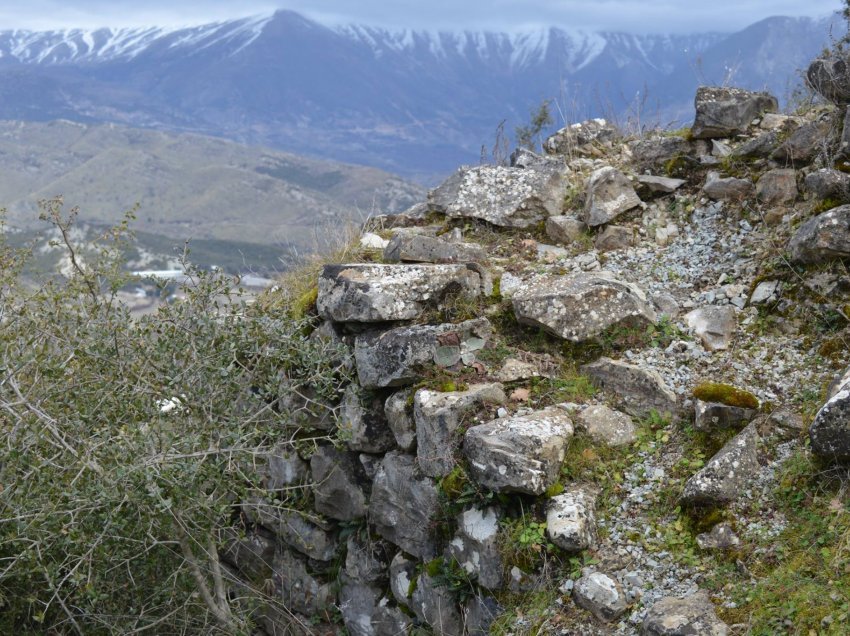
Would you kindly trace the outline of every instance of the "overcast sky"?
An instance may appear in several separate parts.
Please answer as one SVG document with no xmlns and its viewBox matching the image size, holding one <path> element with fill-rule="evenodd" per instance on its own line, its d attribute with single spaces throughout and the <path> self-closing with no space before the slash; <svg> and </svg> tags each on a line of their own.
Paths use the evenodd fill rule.
<svg viewBox="0 0 850 636">
<path fill-rule="evenodd" d="M 0 0 L 0 30 L 11 28 L 36 28 L 195 24 L 272 11 L 277 8 L 288 8 L 327 23 L 354 22 L 396 27 L 439 29 L 476 29 L 513 30 L 546 25 L 577 28 L 667 33 L 715 30 L 727 31 L 739 29 L 763 18 L 776 15 L 822 17 L 841 8 L 842 0 L 238 0 Z"/>
</svg>

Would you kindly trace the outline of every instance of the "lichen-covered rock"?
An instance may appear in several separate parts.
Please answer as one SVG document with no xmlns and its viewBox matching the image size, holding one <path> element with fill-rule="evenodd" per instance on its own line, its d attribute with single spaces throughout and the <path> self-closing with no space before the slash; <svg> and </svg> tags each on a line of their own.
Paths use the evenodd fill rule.
<svg viewBox="0 0 850 636">
<path fill-rule="evenodd" d="M 284 549 L 278 551 L 275 557 L 273 567 L 274 574 L 273 578 L 277 599 L 289 610 L 309 616 L 314 616 L 331 607 L 335 600 L 332 584 L 324 583 L 309 573 L 303 560 L 288 550 Z"/>
<path fill-rule="evenodd" d="M 597 537 L 595 511 L 597 491 L 587 486 L 569 486 L 565 492 L 550 499 L 547 505 L 547 535 L 552 542 L 559 547 L 570 552 L 578 552 L 595 546 Z"/>
<path fill-rule="evenodd" d="M 414 397 L 414 419 L 416 427 L 417 455 L 420 467 L 424 474 L 433 477 L 441 477 L 449 473 L 454 468 L 456 461 L 455 455 L 461 441 L 458 430 L 470 415 L 488 405 L 502 404 L 507 400 L 501 384 L 484 384 L 471 386 L 466 391 L 440 392 L 423 389 L 417 391 Z"/>
<path fill-rule="evenodd" d="M 332 446 L 322 446 L 312 455 L 310 463 L 313 482 L 314 508 L 317 512 L 333 519 L 348 521 L 364 517 L 367 510 L 368 488 L 368 479 L 356 453 L 346 452 L 337 449 Z"/>
<path fill-rule="evenodd" d="M 756 185 L 756 195 L 759 200 L 768 205 L 782 205 L 793 203 L 796 199 L 798 195 L 797 178 L 795 169 L 775 169 L 766 172 L 760 177 Z"/>
<path fill-rule="evenodd" d="M 598 252 L 605 252 L 623 249 L 630 247 L 634 242 L 634 232 L 632 228 L 613 225 L 607 225 L 604 229 L 596 238 L 594 242 L 594 246 Z"/>
<path fill-rule="evenodd" d="M 701 341 L 706 350 L 710 351 L 727 350 L 731 344 L 737 325 L 736 313 L 733 307 L 727 305 L 723 306 L 708 306 L 699 308 L 690 312 L 684 317 L 688 326 Z"/>
<path fill-rule="evenodd" d="M 338 424 L 339 436 L 351 450 L 370 453 L 383 453 L 395 447 L 395 439 L 386 420 L 381 396 L 352 383 L 346 389 L 342 402 L 341 414 Z"/>
<path fill-rule="evenodd" d="M 733 157 L 737 159 L 765 159 L 771 156 L 779 146 L 783 139 L 783 135 L 779 131 L 771 130 L 758 135 L 736 147 L 733 151 Z"/>
<path fill-rule="evenodd" d="M 804 188 L 817 199 L 822 201 L 828 199 L 832 199 L 841 203 L 850 200 L 850 176 L 838 170 L 830 168 L 821 168 L 806 175 L 804 182 Z"/>
<path fill-rule="evenodd" d="M 727 636 L 728 628 L 725 623 L 718 619 L 713 606 L 706 592 L 699 592 L 681 599 L 670 597 L 663 598 L 652 606 L 647 613 L 641 628 L 641 635 L 646 636 Z"/>
<path fill-rule="evenodd" d="M 323 318 L 336 322 L 356 322 L 363 323 L 414 320 L 429 308 L 441 306 L 448 296 L 476 297 L 482 293 L 482 279 L 478 272 L 465 265 L 401 264 L 344 264 L 340 265 L 326 265 L 319 276 L 317 306 L 318 312 Z"/>
<path fill-rule="evenodd" d="M 736 500 L 744 491 L 750 481 L 759 469 L 757 454 L 759 437 L 755 427 L 751 424 L 733 438 L 697 473 L 687 481 L 681 500 L 684 505 L 704 505 L 709 506 L 724 505 Z"/>
<path fill-rule="evenodd" d="M 418 578 L 416 588 L 413 593 L 410 607 L 419 619 L 431 627 L 436 636 L 464 636 L 463 619 L 454 597 L 449 589 L 439 584 L 428 573 L 423 573 Z"/>
<path fill-rule="evenodd" d="M 634 164 L 641 170 L 650 169 L 668 169 L 671 163 L 682 161 L 691 162 L 694 151 L 693 143 L 681 136 L 665 136 L 661 137 L 640 139 L 630 144 Z"/>
<path fill-rule="evenodd" d="M 413 415 L 413 391 L 409 389 L 394 393 L 387 399 L 384 405 L 384 411 L 387 422 L 399 448 L 408 452 L 415 450 L 416 442 L 416 427 Z"/>
<path fill-rule="evenodd" d="M 634 285 L 617 280 L 608 272 L 579 273 L 571 277 L 557 276 L 546 276 L 535 279 L 525 284 L 513 294 L 512 301 L 515 314 L 520 323 L 541 327 L 557 336 L 576 342 L 585 341 L 598 335 L 610 327 L 628 320 L 645 325 L 657 322 L 657 315 L 643 291 Z"/>
<path fill-rule="evenodd" d="M 369 517 L 379 535 L 412 555 L 422 559 L 432 559 L 436 553 L 436 546 L 432 532 L 434 522 L 439 514 L 438 492 L 435 484 L 417 469 L 415 457 L 391 451 L 384 458 L 374 480 L 369 507 Z"/>
<path fill-rule="evenodd" d="M 806 72 L 806 79 L 809 86 L 825 99 L 839 105 L 850 104 L 850 67 L 846 53 L 831 51 L 829 55 L 824 55 L 811 62 Z"/>
<path fill-rule="evenodd" d="M 637 181 L 648 188 L 651 192 L 660 193 L 673 193 L 687 183 L 686 180 L 660 176 L 646 175 L 637 175 Z"/>
<path fill-rule="evenodd" d="M 757 414 L 756 410 L 712 402 L 705 402 L 696 398 L 695 403 L 695 414 L 694 429 L 702 431 L 715 431 L 725 429 L 739 429 L 751 421 Z"/>
<path fill-rule="evenodd" d="M 745 199 L 752 195 L 754 188 L 753 184 L 750 180 L 731 177 L 720 177 L 719 173 L 715 172 L 711 172 L 706 176 L 706 181 L 703 187 L 703 192 L 713 200 L 736 201 Z"/>
<path fill-rule="evenodd" d="M 413 583 L 416 579 L 418 566 L 417 562 L 408 558 L 401 551 L 391 560 L 389 571 L 390 589 L 396 601 L 402 605 L 409 606 L 411 602 L 411 598 L 413 587 Z"/>
<path fill-rule="evenodd" d="M 843 377 L 844 382 L 833 392 L 831 396 L 818 412 L 813 421 L 809 431 L 812 450 L 815 454 L 827 459 L 845 462 L 850 460 L 850 372 Z"/>
<path fill-rule="evenodd" d="M 273 565 L 276 549 L 276 542 L 273 534 L 258 527 L 248 532 L 243 536 L 236 536 L 235 531 L 232 537 L 226 544 L 220 555 L 222 560 L 233 565 L 245 579 L 255 585 L 262 586 L 273 574 Z"/>
<path fill-rule="evenodd" d="M 818 263 L 836 258 L 850 258 L 850 205 L 844 205 L 831 209 L 805 222 L 798 230 L 789 243 L 788 248 L 793 262 L 808 264 Z"/>
<path fill-rule="evenodd" d="M 548 238 L 557 243 L 568 245 L 573 243 L 583 237 L 588 227 L 582 221 L 575 217 L 567 215 L 551 216 L 546 219 L 545 229 Z"/>
<path fill-rule="evenodd" d="M 447 548 L 447 552 L 469 576 L 477 580 L 478 584 L 490 590 L 498 590 L 502 583 L 503 565 L 498 544 L 499 524 L 496 508 L 471 508 L 457 517 L 457 532 Z"/>
<path fill-rule="evenodd" d="M 592 405 L 581 411 L 576 418 L 577 425 L 585 429 L 588 434 L 595 442 L 614 447 L 630 444 L 636 440 L 636 428 L 632 419 L 629 415 L 612 409 L 604 405 Z"/>
<path fill-rule="evenodd" d="M 416 382 L 421 376 L 422 370 L 434 365 L 448 367 L 457 364 L 470 364 L 474 362 L 475 352 L 483 348 L 492 334 L 492 327 L 486 319 L 481 318 L 457 324 L 429 325 L 396 328 L 388 331 L 369 332 L 356 337 L 354 355 L 360 385 L 365 388 L 404 386 Z"/>
<path fill-rule="evenodd" d="M 543 148 L 546 153 L 565 155 L 569 157 L 598 156 L 600 152 L 611 148 L 618 135 L 617 129 L 603 119 L 594 119 L 578 123 L 576 123 L 561 129 L 546 139 L 543 144 Z"/>
<path fill-rule="evenodd" d="M 714 526 L 710 532 L 696 535 L 696 541 L 701 550 L 723 550 L 740 546 L 741 541 L 732 528 L 728 523 L 721 523 Z"/>
<path fill-rule="evenodd" d="M 581 366 L 581 372 L 589 376 L 595 385 L 615 399 L 625 411 L 639 417 L 644 417 L 654 411 L 662 415 L 675 415 L 677 411 L 677 399 L 675 394 L 666 384 L 657 372 L 602 356 L 598 361 Z"/>
<path fill-rule="evenodd" d="M 624 590 L 616 580 L 601 572 L 594 572 L 580 578 L 576 583 L 573 592 L 573 599 L 577 605 L 589 611 L 600 620 L 608 622 L 614 621 L 624 614 L 628 606 Z"/>
<path fill-rule="evenodd" d="M 429 203 L 433 209 L 453 218 L 477 218 L 502 227 L 524 228 L 539 222 L 550 216 L 561 214 L 568 181 L 565 168 L 561 165 L 554 164 L 530 169 L 493 166 L 463 167 L 441 185 L 429 194 Z"/>
<path fill-rule="evenodd" d="M 557 480 L 560 465 L 563 460 L 568 442 L 573 433 L 572 423 L 566 411 L 555 406 L 523 416 L 500 418 L 488 423 L 472 427 L 466 432 L 464 440 L 464 453 L 469 462 L 469 468 L 472 476 L 480 485 L 498 492 L 517 492 L 536 495 L 540 495 Z"/>
<path fill-rule="evenodd" d="M 397 233 L 389 242 L 383 252 L 383 258 L 385 262 L 415 262 L 445 264 L 450 263 L 463 263 L 481 261 L 486 258 L 486 253 L 483 247 L 478 244 L 446 241 L 441 238 L 411 233 Z"/>
<path fill-rule="evenodd" d="M 595 227 L 609 222 L 626 212 L 640 205 L 641 201 L 627 177 L 620 171 L 610 166 L 606 166 L 594 171 L 589 178 L 587 184 L 586 200 L 583 220 L 589 227 Z"/>
<path fill-rule="evenodd" d="M 735 88 L 702 86 L 698 88 L 695 100 L 696 117 L 691 132 L 692 137 L 696 139 L 721 138 L 734 136 L 746 132 L 754 119 L 764 112 L 778 112 L 778 102 L 776 98 L 766 93 L 757 93 Z"/>
</svg>

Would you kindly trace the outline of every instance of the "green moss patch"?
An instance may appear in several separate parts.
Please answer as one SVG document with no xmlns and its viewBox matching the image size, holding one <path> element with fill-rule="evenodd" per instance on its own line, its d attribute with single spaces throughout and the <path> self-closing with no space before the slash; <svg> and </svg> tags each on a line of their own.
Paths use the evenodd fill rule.
<svg viewBox="0 0 850 636">
<path fill-rule="evenodd" d="M 754 394 L 727 384 L 709 382 L 705 382 L 698 385 L 693 391 L 693 396 L 698 399 L 704 402 L 709 402 L 718 403 L 730 406 L 751 409 L 758 409 L 760 404 L 758 399 Z"/>
</svg>

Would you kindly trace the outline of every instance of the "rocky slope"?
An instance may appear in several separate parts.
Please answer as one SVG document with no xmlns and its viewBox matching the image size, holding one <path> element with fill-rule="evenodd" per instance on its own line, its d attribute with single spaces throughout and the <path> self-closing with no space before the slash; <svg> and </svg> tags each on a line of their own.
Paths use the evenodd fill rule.
<svg viewBox="0 0 850 636">
<path fill-rule="evenodd" d="M 316 313 L 314 336 L 346 342 L 357 378 L 336 404 L 316 404 L 302 388 L 283 384 L 281 402 L 302 416 L 301 425 L 329 439 L 269 458 L 267 498 L 249 505 L 247 537 L 236 542 L 228 558 L 235 569 L 258 584 L 268 578 L 294 618 L 266 612 L 261 621 L 268 633 L 335 633 L 334 615 L 350 634 L 645 634 L 844 633 L 850 612 L 850 525 L 845 462 L 850 455 L 848 315 L 850 311 L 850 177 L 832 167 L 839 155 L 843 107 L 824 106 L 796 115 L 780 115 L 774 97 L 736 89 L 700 88 L 692 129 L 629 140 L 600 119 L 559 131 L 546 142 L 547 156 L 517 151 L 510 166 L 464 167 L 405 214 L 374 219 L 361 239 L 360 259 L 326 266 L 299 306 Z"/>
</svg>

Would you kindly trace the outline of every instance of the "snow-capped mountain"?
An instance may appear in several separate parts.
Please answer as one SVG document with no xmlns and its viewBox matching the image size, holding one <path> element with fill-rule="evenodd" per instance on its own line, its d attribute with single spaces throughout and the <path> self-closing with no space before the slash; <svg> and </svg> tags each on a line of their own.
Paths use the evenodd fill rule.
<svg viewBox="0 0 850 636">
<path fill-rule="evenodd" d="M 496 126 L 505 119 L 508 132 L 528 118 L 528 113 L 544 99 L 551 99 L 560 122 L 600 115 L 658 123 L 687 118 L 697 84 L 726 82 L 753 88 L 766 88 L 785 98 L 796 81 L 795 73 L 829 41 L 831 20 L 769 18 L 736 34 L 640 35 L 551 28 L 512 33 L 394 30 L 360 25 L 326 26 L 285 10 L 269 15 L 182 28 L 75 29 L 44 32 L 0 31 L 0 119 L 110 121 L 139 126 L 200 132 L 339 160 L 369 164 L 423 178 L 445 172 L 461 162 L 477 161 L 483 148 L 493 147 Z"/>
</svg>

